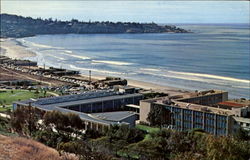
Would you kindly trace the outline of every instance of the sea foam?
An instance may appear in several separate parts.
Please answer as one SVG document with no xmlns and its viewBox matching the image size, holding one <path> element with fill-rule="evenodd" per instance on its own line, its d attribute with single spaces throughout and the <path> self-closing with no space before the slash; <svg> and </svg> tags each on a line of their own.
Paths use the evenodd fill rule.
<svg viewBox="0 0 250 160">
<path fill-rule="evenodd" d="M 57 47 L 46 45 L 36 43 L 32 42 L 29 42 L 32 46 L 40 48 L 53 49 L 64 49 L 60 47 Z"/>
<path fill-rule="evenodd" d="M 250 80 L 240 79 L 229 77 L 220 76 L 207 74 L 196 73 L 184 72 L 168 71 L 168 72 L 176 74 L 184 75 L 193 76 L 208 78 L 218 79 L 222 80 L 231 81 L 243 83 L 245 83 L 249 84 L 250 82 Z"/>
<path fill-rule="evenodd" d="M 64 58 L 50 54 L 46 55 L 52 57 L 53 57 L 60 60 L 65 60 L 65 58 Z"/>
<path fill-rule="evenodd" d="M 140 68 L 140 70 L 147 71 L 152 71 L 157 72 L 162 71 L 160 69 L 150 68 Z"/>
<path fill-rule="evenodd" d="M 70 65 L 69 64 L 70 68 L 77 70 L 87 71 L 91 70 L 92 72 L 96 72 L 106 74 L 122 75 L 123 75 L 127 73 L 117 72 L 105 70 L 94 69 L 90 68 L 86 68 L 78 67 L 74 65 Z"/>
<path fill-rule="evenodd" d="M 90 59 L 90 58 L 86 56 L 82 56 L 73 54 L 69 54 L 69 51 L 64 51 L 67 53 L 59 52 L 59 54 L 60 54 L 68 56 L 77 58 L 85 60 Z M 71 53 L 73 53 L 72 50 Z"/>
<path fill-rule="evenodd" d="M 99 60 L 92 60 L 92 62 L 96 63 L 100 63 L 109 64 L 122 66 L 125 65 L 132 65 L 133 63 L 118 61 L 113 61 Z"/>
</svg>

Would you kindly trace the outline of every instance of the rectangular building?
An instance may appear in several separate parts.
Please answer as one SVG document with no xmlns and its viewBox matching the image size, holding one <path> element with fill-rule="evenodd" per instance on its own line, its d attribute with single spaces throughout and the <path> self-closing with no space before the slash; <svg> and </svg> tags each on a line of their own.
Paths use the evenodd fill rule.
<svg viewBox="0 0 250 160">
<path fill-rule="evenodd" d="M 50 111 L 57 110 L 64 113 L 69 113 L 69 112 L 73 113 L 78 114 L 83 121 L 86 122 L 86 128 L 99 129 L 104 127 L 102 126 L 108 126 L 113 124 L 117 124 L 124 123 L 129 125 L 134 126 L 134 122 L 130 123 L 127 123 L 133 120 L 127 121 L 128 118 L 120 119 L 116 121 L 112 121 L 103 118 L 99 118 L 95 116 L 90 116 L 92 115 L 88 113 L 112 112 L 110 111 L 123 111 L 125 106 L 128 104 L 134 104 L 138 105 L 141 99 L 143 99 L 143 95 L 138 93 L 134 94 L 121 94 L 121 93 L 108 90 L 104 90 L 100 91 L 90 91 L 85 93 L 74 95 L 70 95 L 55 97 L 37 99 L 37 100 L 18 101 L 13 104 L 13 110 L 17 107 L 25 107 L 29 105 L 40 109 L 46 111 Z M 136 118 L 131 118 L 134 119 Z"/>
<path fill-rule="evenodd" d="M 248 115 L 247 112 L 249 112 L 249 106 L 247 107 L 227 109 L 218 107 L 215 105 L 222 102 L 228 100 L 227 92 L 219 91 L 209 91 L 202 95 L 200 94 L 186 98 L 172 99 L 170 104 L 165 102 L 167 102 L 165 98 L 159 98 L 147 100 L 142 100 L 140 103 L 140 122 L 149 123 L 147 119 L 148 115 L 151 110 L 153 105 L 155 105 L 159 107 L 163 107 L 168 110 L 171 114 L 170 115 L 171 123 L 166 127 L 181 131 L 186 131 L 194 129 L 201 129 L 208 133 L 216 135 L 227 135 L 234 134 L 240 126 L 237 124 L 244 124 L 245 129 L 249 125 L 250 128 L 250 124 L 247 123 L 250 119 L 246 117 L 237 118 L 236 116 Z"/>
</svg>

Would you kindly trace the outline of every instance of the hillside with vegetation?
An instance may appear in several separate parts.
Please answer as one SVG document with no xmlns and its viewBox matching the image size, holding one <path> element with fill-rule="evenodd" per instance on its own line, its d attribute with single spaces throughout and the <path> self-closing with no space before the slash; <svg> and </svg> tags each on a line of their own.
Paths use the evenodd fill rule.
<svg viewBox="0 0 250 160">
<path fill-rule="evenodd" d="M 4 136 L 0 134 L 0 159 L 3 160 L 28 160 L 26 159 L 35 160 L 77 160 L 78 158 L 72 154 L 68 154 L 64 153 L 60 155 L 59 152 L 52 148 L 45 146 L 45 145 L 33 140 L 25 138 L 17 137 L 12 137 Z"/>
<path fill-rule="evenodd" d="M 1 24 L 1 34 L 0 36 L 4 38 L 9 37 L 16 37 L 14 38 L 33 36 L 41 34 L 80 34 L 103 33 L 162 33 L 166 32 L 183 33 L 187 33 L 188 31 L 177 27 L 172 25 L 161 26 L 154 23 L 145 23 L 117 22 L 115 23 L 107 21 L 108 22 L 82 22 L 75 19 L 68 21 L 52 20 L 52 18 L 46 19 L 42 19 L 40 18 L 34 19 L 30 17 L 24 17 L 15 15 L 5 14 L 0 14 Z"/>
<path fill-rule="evenodd" d="M 85 123 L 81 120 L 79 116 L 71 113 L 66 114 L 57 111 L 45 112 L 35 108 L 30 107 L 18 108 L 11 115 L 11 119 L 0 118 L 0 134 L 9 135 L 15 134 L 24 137 L 38 141 L 39 143 L 32 141 L 13 138 L 0 137 L 0 159 L 4 152 L 6 158 L 16 151 L 5 152 L 5 148 L 19 148 L 20 152 L 17 152 L 24 157 L 28 157 L 36 151 L 36 155 L 43 156 L 57 156 L 56 152 L 48 148 L 51 151 L 44 153 L 40 153 L 40 149 L 35 148 L 45 148 L 40 143 L 44 144 L 55 149 L 60 153 L 70 153 L 80 160 L 87 160 L 91 159 L 96 160 L 157 160 L 241 160 L 248 160 L 250 157 L 250 137 L 246 131 L 240 129 L 237 134 L 230 136 L 216 136 L 208 134 L 201 130 L 191 130 L 188 132 L 183 132 L 175 131 L 155 126 L 138 125 L 134 128 L 131 128 L 126 125 L 115 125 L 99 131 L 89 129 L 83 133 Z M 1 145 L 8 147 L 1 149 Z"/>
</svg>

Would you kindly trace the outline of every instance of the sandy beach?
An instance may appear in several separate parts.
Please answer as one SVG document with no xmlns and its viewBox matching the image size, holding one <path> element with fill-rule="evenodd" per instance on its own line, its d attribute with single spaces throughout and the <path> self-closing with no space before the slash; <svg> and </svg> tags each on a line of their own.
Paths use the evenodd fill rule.
<svg viewBox="0 0 250 160">
<path fill-rule="evenodd" d="M 18 45 L 19 41 L 18 43 L 15 39 L 5 39 L 1 38 L 0 40 L 1 46 L 0 44 L 1 50 L 1 55 L 2 55 L 12 58 L 17 59 L 21 59 L 27 57 L 31 57 L 37 55 L 34 52 L 30 51 L 26 48 L 24 46 Z"/>
<path fill-rule="evenodd" d="M 128 85 L 136 87 L 141 88 L 148 90 L 152 90 L 156 92 L 160 92 L 167 93 L 173 95 L 178 95 L 182 93 L 186 93 L 189 92 L 189 91 L 181 89 L 168 86 L 165 86 L 153 83 L 145 82 L 136 80 L 128 79 L 127 78 L 128 84 Z M 95 75 L 93 76 L 92 74 L 92 79 L 99 80 L 107 78 L 105 76 Z M 89 78 L 85 75 L 81 75 L 84 77 Z"/>
<path fill-rule="evenodd" d="M 15 39 L 1 39 L 1 52 L 4 52 L 0 54 L 3 55 L 7 56 L 11 58 L 22 59 L 22 58 L 31 57 L 36 55 L 35 53 L 29 50 L 24 46 L 20 45 Z M 171 94 L 178 94 L 186 92 L 186 91 L 176 88 L 152 83 L 135 80 L 129 79 L 127 79 L 128 83 L 128 85 L 137 87 L 149 90 L 153 90 L 157 92 L 163 92 Z M 92 79 L 98 80 L 106 78 L 104 77 L 106 76 L 99 75 L 92 75 Z M 88 79 L 87 75 L 80 75 L 85 78 L 87 77 Z"/>
</svg>

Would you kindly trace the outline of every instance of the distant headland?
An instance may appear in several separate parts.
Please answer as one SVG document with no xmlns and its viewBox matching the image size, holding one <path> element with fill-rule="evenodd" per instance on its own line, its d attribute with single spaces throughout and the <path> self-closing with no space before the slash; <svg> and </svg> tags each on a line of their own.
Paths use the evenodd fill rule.
<svg viewBox="0 0 250 160">
<path fill-rule="evenodd" d="M 105 22 L 82 22 L 75 19 L 68 21 L 52 20 L 51 18 L 47 19 L 43 19 L 39 18 L 35 19 L 30 17 L 25 17 L 16 15 L 4 14 L 0 14 L 1 24 L 1 31 L 0 38 L 16 38 L 27 37 L 44 34 L 86 34 L 103 33 L 107 34 L 112 33 L 164 33 L 168 32 L 177 33 L 190 33 L 186 29 L 179 28 L 173 25 L 166 25 L 162 26 L 155 23 L 146 23 L 124 22 L 115 22 L 117 23 L 107 21 Z"/>
</svg>

